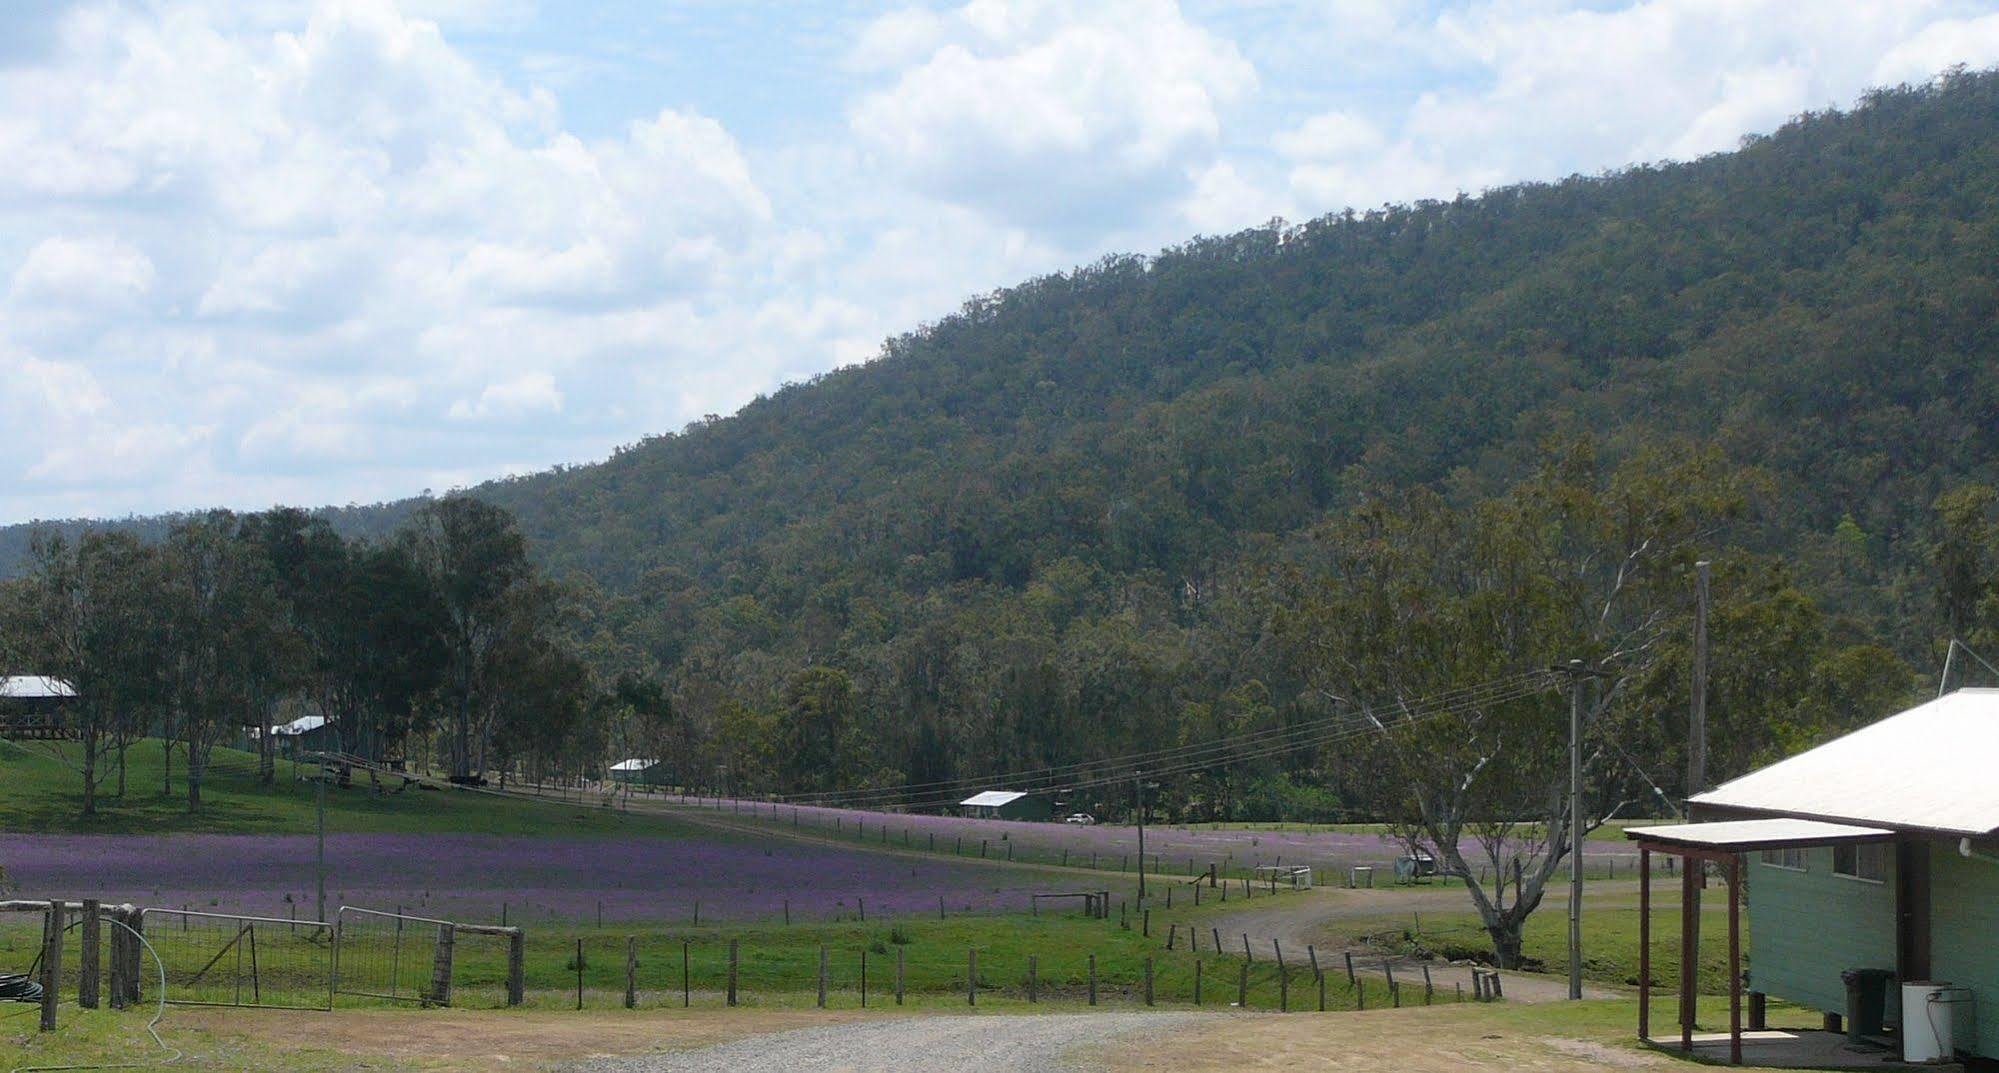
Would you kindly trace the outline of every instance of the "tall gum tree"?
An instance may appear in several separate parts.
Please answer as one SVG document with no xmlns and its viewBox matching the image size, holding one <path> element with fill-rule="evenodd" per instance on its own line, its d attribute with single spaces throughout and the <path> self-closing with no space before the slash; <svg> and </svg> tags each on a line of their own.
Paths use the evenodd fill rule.
<svg viewBox="0 0 1999 1073">
<path fill-rule="evenodd" d="M 1640 773 L 1606 728 L 1628 680 L 1656 659 L 1661 637 L 1683 620 L 1685 567 L 1746 509 L 1751 477 L 1730 468 L 1711 450 L 1674 447 L 1647 450 L 1604 474 L 1590 447 L 1555 446 L 1535 475 L 1495 497 L 1458 502 L 1426 489 L 1371 500 L 1323 529 L 1315 563 L 1297 580 L 1301 597 L 1278 627 L 1319 702 L 1372 729 L 1344 765 L 1364 799 L 1379 802 L 1405 842 L 1434 852 L 1442 872 L 1463 882 L 1503 968 L 1522 964 L 1522 930 L 1567 856 L 1572 825 L 1594 828 L 1621 806 Z M 1568 699 L 1548 667 L 1580 658 L 1602 673 L 1585 716 L 1585 792 L 1581 816 L 1571 812 L 1568 794 Z M 1506 687 L 1466 693 L 1485 682 Z"/>
</svg>

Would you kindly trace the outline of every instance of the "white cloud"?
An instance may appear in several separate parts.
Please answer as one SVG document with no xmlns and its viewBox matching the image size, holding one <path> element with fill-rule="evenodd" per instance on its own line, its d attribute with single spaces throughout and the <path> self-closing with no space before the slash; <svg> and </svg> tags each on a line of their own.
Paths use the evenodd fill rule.
<svg viewBox="0 0 1999 1073">
<path fill-rule="evenodd" d="M 141 250 L 114 237 L 74 238 L 54 235 L 34 245 L 13 275 L 8 295 L 8 302 L 17 308 L 38 307 L 101 309 L 129 304 L 151 289 L 156 271 L 152 262 Z"/>
<path fill-rule="evenodd" d="M 863 97 L 850 116 L 854 132 L 890 171 L 923 193 L 985 211 L 1001 222 L 1030 227 L 1107 232 L 1188 189 L 1194 173 L 1214 157 L 1227 108 L 1256 88 L 1256 72 L 1231 43 L 1189 22 L 1170 0 L 1125 0 L 1080 6 L 1023 0 L 976 0 L 938 22 L 896 14 L 864 35 L 861 52 L 873 63 L 894 52 L 884 38 L 907 50 L 920 39 L 924 58 L 901 71 L 892 85 Z"/>
<path fill-rule="evenodd" d="M 456 420 L 514 417 L 541 412 L 560 412 L 564 397 L 549 373 L 531 373 L 509 381 L 486 386 L 475 399 L 454 401 L 447 414 Z"/>
</svg>

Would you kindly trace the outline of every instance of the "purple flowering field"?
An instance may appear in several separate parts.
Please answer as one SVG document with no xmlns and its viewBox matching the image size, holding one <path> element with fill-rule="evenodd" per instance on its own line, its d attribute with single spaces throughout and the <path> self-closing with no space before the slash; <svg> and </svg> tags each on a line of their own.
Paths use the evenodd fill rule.
<svg viewBox="0 0 1999 1073">
<path fill-rule="evenodd" d="M 462 834 L 334 834 L 327 836 L 328 902 L 472 921 L 498 920 L 504 902 L 511 920 L 594 920 L 600 901 L 605 921 L 676 923 L 690 920 L 698 900 L 702 921 L 779 917 L 787 900 L 798 919 L 852 917 L 864 905 L 869 916 L 936 911 L 940 894 L 952 912 L 1024 910 L 1029 892 L 1072 883 L 1029 869 L 996 868 L 912 855 L 897 855 L 784 839 L 677 837 L 587 838 Z M 143 905 L 285 917 L 312 913 L 315 841 L 311 835 L 0 835 L 0 865 L 17 897 L 94 897 Z"/>
<path fill-rule="evenodd" d="M 743 801 L 710 799 L 688 802 L 686 809 L 729 814 L 791 828 L 794 824 L 823 835 L 835 830 L 851 835 L 859 824 L 865 841 L 873 841 L 885 825 L 892 845 L 901 845 L 906 830 L 917 848 L 935 847 L 949 853 L 961 844 L 975 856 L 983 839 L 990 854 L 1004 855 L 1009 842 L 1017 859 L 1059 863 L 1066 850 L 1069 863 L 1088 865 L 1093 853 L 1099 868 L 1117 869 L 1137 854 L 1137 828 L 1128 825 L 1014 821 Z M 1400 843 L 1386 835 L 1368 832 L 1160 825 L 1146 826 L 1147 863 L 1171 874 L 1206 869 L 1211 862 L 1229 871 L 1279 864 L 1308 865 L 1337 874 L 1354 865 L 1388 866 L 1405 852 Z M 1584 854 L 1594 868 L 1604 864 L 1636 862 L 1636 850 L 1621 840 L 1586 840 Z M 1475 866 L 1484 858 L 1482 847 L 1473 839 L 1465 838 L 1460 849 Z"/>
</svg>

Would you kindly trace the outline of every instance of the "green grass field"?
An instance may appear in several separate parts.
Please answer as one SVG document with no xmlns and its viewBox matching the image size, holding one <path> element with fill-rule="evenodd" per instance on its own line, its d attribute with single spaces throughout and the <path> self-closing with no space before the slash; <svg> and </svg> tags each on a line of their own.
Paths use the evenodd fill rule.
<svg viewBox="0 0 1999 1073">
<path fill-rule="evenodd" d="M 126 796 L 115 798 L 115 775 L 107 771 L 95 818 L 82 818 L 80 777 L 73 765 L 76 747 L 64 743 L 0 741 L 0 830 L 24 833 L 299 833 L 312 831 L 316 817 L 315 783 L 295 777 L 292 763 L 280 760 L 272 785 L 257 780 L 255 755 L 235 749 L 216 748 L 199 813 L 187 812 L 180 757 L 176 752 L 172 792 L 162 791 L 163 753 L 159 741 L 148 738 L 129 749 Z M 408 789 L 398 793 L 379 793 L 362 777 L 347 788 L 327 789 L 328 829 L 352 833 L 431 833 L 542 834 L 557 826 L 561 835 L 685 833 L 689 828 L 667 816 L 619 812 L 592 800 L 561 805 L 462 791 Z"/>
</svg>

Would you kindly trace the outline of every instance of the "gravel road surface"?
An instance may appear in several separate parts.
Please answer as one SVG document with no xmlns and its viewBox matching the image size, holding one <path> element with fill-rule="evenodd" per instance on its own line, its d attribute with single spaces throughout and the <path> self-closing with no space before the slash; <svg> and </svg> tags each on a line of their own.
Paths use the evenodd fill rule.
<svg viewBox="0 0 1999 1073">
<path fill-rule="evenodd" d="M 808 1073 L 1080 1073 L 1103 1068 L 1083 1053 L 1109 1041 L 1169 1031 L 1199 1019 L 1197 1014 L 1117 1012 L 1084 1014 L 924 1016 L 769 1033 L 696 1050 L 635 1057 L 602 1058 L 563 1067 L 567 1073 L 698 1073 L 763 1070 Z"/>
</svg>

